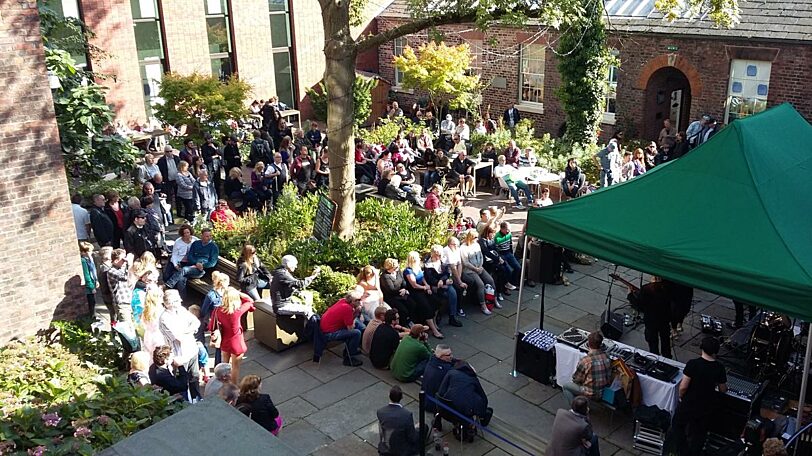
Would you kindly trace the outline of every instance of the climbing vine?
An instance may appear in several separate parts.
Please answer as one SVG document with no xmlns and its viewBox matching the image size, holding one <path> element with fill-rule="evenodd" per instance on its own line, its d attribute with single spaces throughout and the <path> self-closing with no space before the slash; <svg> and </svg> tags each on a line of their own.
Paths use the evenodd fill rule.
<svg viewBox="0 0 812 456">
<path fill-rule="evenodd" d="M 602 17 L 603 11 L 602 2 L 591 0 L 578 0 L 582 3 L 583 15 L 562 32 L 557 51 L 559 55 L 558 69 L 561 76 L 562 82 L 556 93 L 561 101 L 566 115 L 567 127 L 565 138 L 570 143 L 582 145 L 595 143 L 603 111 L 603 101 L 607 88 L 605 80 L 609 65 L 613 59 L 606 45 L 606 32 Z"/>
</svg>

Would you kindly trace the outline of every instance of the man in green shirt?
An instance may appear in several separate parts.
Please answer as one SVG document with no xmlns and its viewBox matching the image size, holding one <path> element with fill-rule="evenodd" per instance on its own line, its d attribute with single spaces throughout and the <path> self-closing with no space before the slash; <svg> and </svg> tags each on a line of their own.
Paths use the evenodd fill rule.
<svg viewBox="0 0 812 456">
<path fill-rule="evenodd" d="M 398 380 L 405 383 L 412 382 L 416 380 L 422 376 L 429 359 L 432 357 L 432 351 L 427 342 L 428 336 L 428 327 L 420 324 L 415 324 L 411 329 L 408 337 L 404 338 L 400 343 L 390 363 L 390 368 L 394 377 Z"/>
</svg>

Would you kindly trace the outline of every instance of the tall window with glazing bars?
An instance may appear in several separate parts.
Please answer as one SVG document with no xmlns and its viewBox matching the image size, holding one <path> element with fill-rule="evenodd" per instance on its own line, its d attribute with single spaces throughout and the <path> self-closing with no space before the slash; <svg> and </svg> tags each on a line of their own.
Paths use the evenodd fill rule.
<svg viewBox="0 0 812 456">
<path fill-rule="evenodd" d="M 153 106 L 160 101 L 158 94 L 165 67 L 164 40 L 158 0 L 130 0 L 133 20 L 134 31 L 145 103 L 147 117 L 152 117 Z"/>
<path fill-rule="evenodd" d="M 230 0 L 205 0 L 206 26 L 211 64 L 212 74 L 221 80 L 224 81 L 231 77 L 234 72 L 235 67 L 233 58 L 232 47 L 231 25 L 229 14 L 230 6 Z"/>
<path fill-rule="evenodd" d="M 295 96 L 293 87 L 293 73 L 291 59 L 290 13 L 288 0 L 268 0 L 271 33 L 273 65 L 275 74 L 276 88 L 276 94 L 280 101 L 291 108 L 295 106 Z"/>
</svg>

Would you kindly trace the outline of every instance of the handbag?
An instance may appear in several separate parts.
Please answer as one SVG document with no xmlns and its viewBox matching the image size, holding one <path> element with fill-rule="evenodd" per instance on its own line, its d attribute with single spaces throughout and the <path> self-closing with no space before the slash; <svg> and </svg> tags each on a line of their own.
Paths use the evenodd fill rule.
<svg viewBox="0 0 812 456">
<path fill-rule="evenodd" d="M 219 322 L 215 314 L 211 317 L 214 318 L 214 328 L 212 332 L 211 331 L 209 346 L 219 349 L 221 344 L 221 332 L 219 328 Z"/>
</svg>

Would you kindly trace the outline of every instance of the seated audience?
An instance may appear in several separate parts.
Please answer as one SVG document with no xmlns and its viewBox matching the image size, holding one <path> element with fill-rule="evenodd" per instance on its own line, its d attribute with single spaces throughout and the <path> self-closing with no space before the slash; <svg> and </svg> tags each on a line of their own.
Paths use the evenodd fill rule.
<svg viewBox="0 0 812 456">
<path fill-rule="evenodd" d="M 361 299 L 361 309 L 364 322 L 374 321 L 376 309 L 381 306 L 388 310 L 389 305 L 384 302 L 383 294 L 380 288 L 379 272 L 373 267 L 368 265 L 361 269 L 357 277 L 357 282 L 356 289 L 363 293 Z"/>
<path fill-rule="evenodd" d="M 239 398 L 240 389 L 238 386 L 231 383 L 225 383 L 219 390 L 217 396 L 223 400 L 230 405 L 236 406 L 237 402 Z"/>
<path fill-rule="evenodd" d="M 128 383 L 134 386 L 144 386 L 150 384 L 149 372 L 151 367 L 150 365 L 151 357 L 150 353 L 143 351 L 138 351 L 130 355 L 130 367 L 127 378 Z"/>
<path fill-rule="evenodd" d="M 217 395 L 224 385 L 228 384 L 232 384 L 232 366 L 228 363 L 218 363 L 213 370 L 214 376 L 205 386 L 203 394 L 203 397 L 206 398 Z"/>
<path fill-rule="evenodd" d="M 223 200 L 219 200 L 215 209 L 211 213 L 210 218 L 213 223 L 218 224 L 223 224 L 226 229 L 233 229 L 234 224 L 237 220 L 237 214 L 229 208 L 227 201 Z"/>
<path fill-rule="evenodd" d="M 210 228 L 203 228 L 201 231 L 201 238 L 190 245 L 186 255 L 186 261 L 181 261 L 180 268 L 165 281 L 166 288 L 172 288 L 176 289 L 184 295 L 186 290 L 186 282 L 188 278 L 200 278 L 204 276 L 207 270 L 213 269 L 216 265 L 219 259 L 219 248 L 212 239 L 212 233 Z"/>
<path fill-rule="evenodd" d="M 561 187 L 564 194 L 572 198 L 579 196 L 579 193 L 585 184 L 586 177 L 585 175 L 578 166 L 575 158 L 570 158 L 567 163 L 564 177 L 561 181 Z"/>
<path fill-rule="evenodd" d="M 346 296 L 329 307 L 322 317 L 320 323 L 320 328 L 327 341 L 340 341 L 345 343 L 347 349 L 343 351 L 344 365 L 356 367 L 364 363 L 356 357 L 359 353 L 363 326 L 357 319 L 360 314 L 362 292 L 354 290 L 346 294 Z"/>
<path fill-rule="evenodd" d="M 410 299 L 409 292 L 406 288 L 406 282 L 397 260 L 392 258 L 388 258 L 384 261 L 380 284 L 385 302 L 397 310 L 404 324 L 411 322 L 412 311 L 417 304 Z M 426 315 L 433 315 L 430 309 L 424 309 Z"/>
<path fill-rule="evenodd" d="M 538 201 L 538 206 L 540 207 L 544 207 L 549 206 L 553 204 L 553 202 L 549 195 L 550 195 L 550 191 L 549 188 L 543 188 L 541 192 L 541 195 Z"/>
<path fill-rule="evenodd" d="M 546 452 L 546 456 L 569 456 L 574 455 L 599 456 L 598 443 L 598 437 L 593 431 L 589 416 L 588 400 L 584 397 L 580 396 L 572 400 L 570 410 L 558 409 L 554 421 L 552 431 L 552 438 Z"/>
<path fill-rule="evenodd" d="M 374 318 L 367 323 L 362 336 L 361 351 L 365 354 L 369 354 L 372 339 L 376 329 L 383 323 L 387 309 L 386 307 L 380 306 L 374 310 Z"/>
<path fill-rule="evenodd" d="M 381 369 L 385 369 L 389 367 L 390 362 L 401 340 L 409 334 L 409 330 L 402 327 L 399 323 L 399 316 L 396 309 L 390 309 L 385 312 L 383 324 L 378 325 L 373 335 L 370 343 L 369 356 L 370 360 L 374 367 Z"/>
<path fill-rule="evenodd" d="M 514 208 L 519 209 L 525 209 L 521 202 L 518 191 L 522 190 L 526 197 L 528 206 L 533 205 L 534 201 L 533 193 L 527 184 L 522 180 L 514 176 L 516 172 L 516 168 L 506 164 L 506 159 L 504 155 L 498 157 L 498 161 L 499 165 L 494 169 L 494 175 L 504 182 L 515 202 Z"/>
<path fill-rule="evenodd" d="M 149 379 L 151 384 L 159 387 L 171 395 L 178 394 L 182 395 L 184 399 L 188 400 L 189 378 L 184 363 L 172 357 L 172 352 L 169 346 L 164 345 L 156 348 L 153 354 L 153 363 L 149 369 Z"/>
<path fill-rule="evenodd" d="M 419 454 L 420 442 L 420 434 L 415 426 L 412 413 L 404 408 L 400 403 L 403 395 L 401 388 L 396 385 L 391 388 L 389 395 L 390 403 L 376 412 L 378 420 L 380 440 L 378 446 L 378 454 L 382 456 L 411 456 Z"/>
<path fill-rule="evenodd" d="M 462 277 L 465 282 L 471 284 L 472 291 L 476 294 L 481 309 L 483 313 L 488 310 L 486 302 L 486 286 L 489 286 L 494 293 L 496 290 L 496 285 L 494 280 L 485 268 L 485 259 L 479 243 L 477 233 L 475 229 L 469 229 L 465 234 L 463 244 L 460 248 L 460 255 L 462 262 L 463 270 Z M 495 308 L 502 308 L 497 299 L 494 303 Z"/>
<path fill-rule="evenodd" d="M 474 189 L 475 181 L 473 173 L 474 169 L 474 163 L 466 157 L 466 152 L 463 145 L 463 150 L 456 151 L 458 154 L 451 164 L 451 170 L 448 175 L 448 180 L 451 185 L 460 185 L 463 196 L 472 196 Z M 458 144 L 462 143 L 455 137 L 455 141 Z"/>
<path fill-rule="evenodd" d="M 237 278 L 244 292 L 248 294 L 252 299 L 257 300 L 261 299 L 261 294 L 262 290 L 270 289 L 271 274 L 256 254 L 256 248 L 250 244 L 244 245 L 238 265 Z"/>
<path fill-rule="evenodd" d="M 399 381 L 407 383 L 415 381 L 423 375 L 424 371 L 432 352 L 427 342 L 428 336 L 428 327 L 416 323 L 409 331 L 409 337 L 405 337 L 400 343 L 391 360 L 390 367 L 394 378 Z"/>
<path fill-rule="evenodd" d="M 438 344 L 435 348 L 433 356 L 429 360 L 425 369 L 422 382 L 422 388 L 426 395 L 434 397 L 446 375 L 453 367 L 456 361 L 453 357 L 452 349 L 448 345 L 442 344 Z M 433 401 L 426 401 L 426 409 L 429 411 L 435 411 L 436 407 Z M 438 428 L 438 426 L 433 427 Z"/>
<path fill-rule="evenodd" d="M 274 435 L 278 435 L 279 431 L 282 426 L 282 419 L 270 396 L 268 394 L 260 392 L 262 384 L 259 376 L 255 375 L 247 375 L 240 383 L 240 393 L 236 405 L 239 410 L 258 424 Z"/>
<path fill-rule="evenodd" d="M 440 196 L 442 192 L 442 186 L 439 184 L 435 184 L 430 187 L 429 192 L 426 197 L 424 205 L 425 209 L 432 212 L 442 210 L 440 199 Z"/>
<path fill-rule="evenodd" d="M 419 254 L 412 250 L 407 256 L 406 267 L 403 272 L 403 277 L 405 278 L 409 295 L 415 303 L 412 314 L 412 321 L 416 323 L 424 323 L 431 329 L 434 336 L 439 339 L 445 338 L 439 330 L 434 320 L 436 314 L 440 306 L 440 300 L 433 296 L 433 288 L 426 282 Z"/>
<path fill-rule="evenodd" d="M 445 299 L 447 303 L 449 318 L 449 325 L 461 328 L 462 324 L 456 318 L 458 314 L 458 295 L 455 287 L 450 265 L 443 261 L 443 248 L 439 245 L 435 245 L 431 247 L 430 259 L 425 264 L 425 280 L 427 284 L 431 286 L 432 294 L 441 299 Z"/>
</svg>

